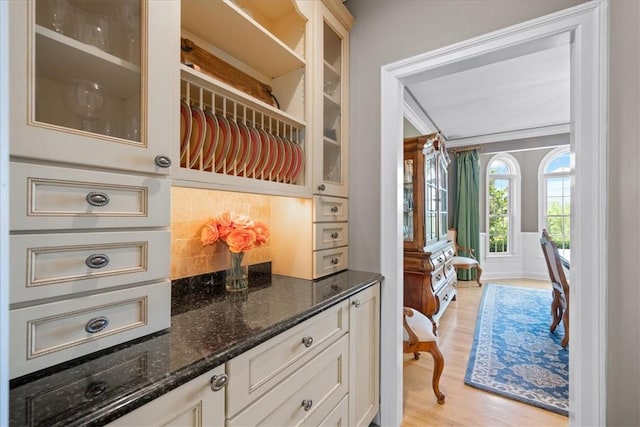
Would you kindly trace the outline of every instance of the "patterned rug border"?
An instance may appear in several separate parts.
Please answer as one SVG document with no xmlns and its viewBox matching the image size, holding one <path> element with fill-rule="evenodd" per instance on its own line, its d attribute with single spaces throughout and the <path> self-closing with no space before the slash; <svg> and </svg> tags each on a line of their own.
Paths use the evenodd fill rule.
<svg viewBox="0 0 640 427">
<path fill-rule="evenodd" d="M 502 389 L 496 389 L 496 386 L 480 384 L 473 380 L 474 370 L 478 353 L 478 347 L 483 325 L 481 321 L 484 310 L 488 300 L 487 295 L 501 288 L 506 288 L 529 291 L 539 293 L 549 293 L 549 304 L 551 301 L 550 291 L 541 289 L 529 288 L 507 285 L 486 283 L 483 287 L 483 292 L 478 310 L 475 329 L 474 336 L 464 381 L 469 386 L 499 395 L 534 406 L 539 407 L 568 417 L 568 402 L 561 402 L 556 399 L 549 399 L 549 404 L 534 398 L 529 398 L 520 394 L 516 394 L 503 386 Z M 558 344 L 563 333 L 561 330 L 557 330 L 554 335 L 559 336 L 557 340 Z M 528 392 L 526 389 L 521 391 Z M 539 395 L 534 397 L 540 398 Z M 527 394 L 532 395 L 532 393 Z"/>
</svg>

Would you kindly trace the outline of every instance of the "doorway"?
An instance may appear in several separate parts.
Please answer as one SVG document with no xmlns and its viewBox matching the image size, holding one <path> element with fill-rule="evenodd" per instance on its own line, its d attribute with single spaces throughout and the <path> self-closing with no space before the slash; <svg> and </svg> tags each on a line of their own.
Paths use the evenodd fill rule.
<svg viewBox="0 0 640 427">
<path fill-rule="evenodd" d="M 419 74 L 431 72 L 449 72 L 469 61 L 486 60 L 508 48 L 560 34 L 568 34 L 572 40 L 571 71 L 571 150 L 573 161 L 572 187 L 574 214 L 572 226 L 573 246 L 571 280 L 581 285 L 571 290 L 572 357 L 570 363 L 570 425 L 605 424 L 605 350 L 606 306 L 601 302 L 605 300 L 607 275 L 606 256 L 606 204 L 607 172 L 606 168 L 607 66 L 607 32 L 608 8 L 606 2 L 595 1 L 391 64 L 382 67 L 381 78 L 381 176 L 395 176 L 396 180 L 383 180 L 381 187 L 381 205 L 397 207 L 381 212 L 381 272 L 390 284 L 402 284 L 401 211 L 402 147 L 394 141 L 402 140 L 403 100 L 404 86 Z M 402 285 L 383 288 L 381 324 L 396 324 L 397 328 L 383 328 L 382 333 L 381 363 L 396 368 L 383 370 L 381 374 L 381 425 L 398 425 L 402 415 L 402 378 L 401 329 Z"/>
</svg>

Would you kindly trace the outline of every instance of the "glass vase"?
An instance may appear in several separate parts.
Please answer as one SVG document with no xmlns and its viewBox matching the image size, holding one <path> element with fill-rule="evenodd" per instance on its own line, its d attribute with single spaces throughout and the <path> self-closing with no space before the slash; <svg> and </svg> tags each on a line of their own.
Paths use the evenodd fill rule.
<svg viewBox="0 0 640 427">
<path fill-rule="evenodd" d="M 244 254 L 243 252 L 238 253 L 230 252 L 231 264 L 230 268 L 226 270 L 225 286 L 227 291 L 232 292 L 247 290 L 248 288 L 248 266 L 242 265 L 242 261 Z"/>
</svg>

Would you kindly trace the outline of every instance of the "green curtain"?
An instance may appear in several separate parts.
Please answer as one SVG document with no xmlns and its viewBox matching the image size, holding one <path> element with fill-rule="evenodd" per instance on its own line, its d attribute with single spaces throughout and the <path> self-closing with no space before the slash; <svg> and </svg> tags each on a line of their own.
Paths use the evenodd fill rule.
<svg viewBox="0 0 640 427">
<path fill-rule="evenodd" d="M 457 242 L 459 245 L 474 249 L 474 255 L 480 261 L 479 224 L 479 194 L 480 190 L 479 171 L 479 157 L 476 150 L 471 150 L 458 153 L 457 160 L 457 179 L 456 206 L 454 220 L 454 226 L 457 230 Z M 458 270 L 458 280 L 475 280 L 476 270 Z M 460 253 L 461 257 L 468 254 Z"/>
</svg>

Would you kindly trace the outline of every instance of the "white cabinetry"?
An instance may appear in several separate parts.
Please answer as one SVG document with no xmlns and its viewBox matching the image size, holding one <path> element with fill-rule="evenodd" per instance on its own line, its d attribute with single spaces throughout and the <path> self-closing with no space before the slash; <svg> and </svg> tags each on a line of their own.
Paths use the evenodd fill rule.
<svg viewBox="0 0 640 427">
<path fill-rule="evenodd" d="M 227 378 L 224 372 L 224 366 L 220 366 L 179 387 L 109 424 L 110 427 L 166 426 L 171 427 L 175 426 L 186 427 L 223 427 L 225 423 L 225 395 L 224 384 Z"/>
<path fill-rule="evenodd" d="M 179 1 L 124 0 L 117 3 L 105 0 L 47 1 L 15 1 L 10 3 L 10 72 L 13 77 L 9 95 L 11 106 L 10 137 L 11 215 L 10 222 L 11 270 L 10 308 L 11 340 L 17 343 L 10 355 L 10 374 L 13 378 L 169 327 L 170 323 L 169 242 L 170 183 L 171 143 L 177 136 L 178 106 L 169 100 L 178 98 Z"/>
</svg>

